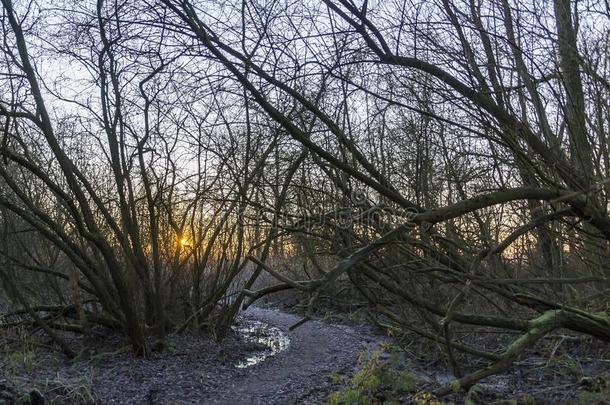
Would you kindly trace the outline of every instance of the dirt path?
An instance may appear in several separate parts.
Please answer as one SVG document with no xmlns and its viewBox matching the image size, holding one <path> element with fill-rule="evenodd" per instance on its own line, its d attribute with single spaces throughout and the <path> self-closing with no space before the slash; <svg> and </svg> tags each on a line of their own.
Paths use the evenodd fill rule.
<svg viewBox="0 0 610 405">
<path fill-rule="evenodd" d="M 19 387 L 21 393 L 37 388 L 47 400 L 65 404 L 90 403 L 92 396 L 100 404 L 305 404 L 322 404 L 332 388 L 329 377 L 332 372 L 345 373 L 354 369 L 359 350 L 371 350 L 380 340 L 364 328 L 330 324 L 318 321 L 310 321 L 291 332 L 287 329 L 300 319 L 296 316 L 274 310 L 252 307 L 242 315 L 246 320 L 263 322 L 279 329 L 290 339 L 288 348 L 256 365 L 246 368 L 235 367 L 250 356 L 260 352 L 260 348 L 234 334 L 219 344 L 199 336 L 179 335 L 168 337 L 169 348 L 145 358 L 136 358 L 127 350 L 116 352 L 117 348 L 126 346 L 121 337 L 103 337 L 96 343 L 98 354 L 87 360 L 70 362 L 56 352 L 41 349 L 36 351 L 32 368 L 0 359 L 0 381 L 4 376 Z"/>
<path fill-rule="evenodd" d="M 281 330 L 291 341 L 286 349 L 256 365 L 246 368 L 236 367 L 253 356 L 262 353 L 260 347 L 248 342 L 242 335 L 231 334 L 220 344 L 203 337 L 184 334 L 167 336 L 168 348 L 145 358 L 134 358 L 122 336 L 100 336 L 94 344 L 97 353 L 90 358 L 74 362 L 68 361 L 60 353 L 24 342 L 24 348 L 16 347 L 0 358 L 0 405 L 4 394 L 26 393 L 35 388 L 50 402 L 61 404 L 95 403 L 110 404 L 322 404 L 333 388 L 329 377 L 331 373 L 348 373 L 354 370 L 359 350 L 372 351 L 383 339 L 363 327 L 354 327 L 311 321 L 291 332 L 287 329 L 300 319 L 296 316 L 273 310 L 253 307 L 242 315 L 246 320 L 238 325 L 250 325 L 259 321 Z M 539 352 L 532 352 L 516 370 L 486 379 L 478 385 L 480 404 L 502 399 L 524 398 L 525 394 L 533 396 L 537 403 L 575 403 L 583 388 L 581 376 L 596 381 L 608 372 L 607 347 L 586 346 L 591 350 L 583 353 L 581 341 L 573 339 L 552 344 L 554 352 L 561 345 L 570 363 L 553 363 Z M 450 382 L 452 378 L 437 361 L 432 348 L 429 360 L 425 356 L 430 346 L 415 345 L 413 355 L 423 356 L 424 365 L 413 364 L 413 371 L 430 390 Z M 455 394 L 453 400 L 463 402 L 462 394 Z M 29 352 L 26 360 L 18 350 Z M 70 343 L 76 348 L 79 343 L 76 339 Z"/>
<path fill-rule="evenodd" d="M 247 318 L 259 320 L 282 330 L 291 340 L 289 347 L 284 351 L 266 360 L 260 364 L 244 370 L 240 375 L 210 396 L 213 403 L 224 404 L 275 404 L 298 403 L 319 403 L 323 401 L 330 387 L 329 376 L 332 372 L 342 372 L 351 371 L 355 365 L 357 353 L 361 350 L 371 350 L 380 340 L 364 331 L 341 325 L 334 325 L 318 321 L 310 321 L 289 333 L 288 328 L 300 319 L 295 316 L 277 311 L 257 308 L 251 308 L 243 315 Z"/>
</svg>

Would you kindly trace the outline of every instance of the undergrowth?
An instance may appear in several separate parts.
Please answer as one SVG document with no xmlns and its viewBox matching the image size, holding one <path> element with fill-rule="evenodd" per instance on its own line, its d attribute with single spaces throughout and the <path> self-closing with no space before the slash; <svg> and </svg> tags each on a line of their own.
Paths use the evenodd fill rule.
<svg viewBox="0 0 610 405">
<path fill-rule="evenodd" d="M 331 382 L 342 387 L 330 395 L 328 401 L 328 405 L 369 405 L 384 404 L 388 405 L 409 403 L 432 405 L 440 404 L 433 395 L 427 392 L 420 392 L 414 393 L 418 379 L 411 370 L 401 351 L 389 345 L 382 345 L 369 356 L 366 352 L 360 352 L 358 360 L 358 371 L 352 378 L 345 378 L 335 373 L 331 375 Z"/>
</svg>

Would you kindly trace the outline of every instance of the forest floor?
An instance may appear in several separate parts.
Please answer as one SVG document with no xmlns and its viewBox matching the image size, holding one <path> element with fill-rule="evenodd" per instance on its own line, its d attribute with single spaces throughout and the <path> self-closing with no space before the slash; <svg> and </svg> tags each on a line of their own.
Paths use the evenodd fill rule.
<svg viewBox="0 0 610 405">
<path fill-rule="evenodd" d="M 50 403 L 190 404 L 324 404 L 330 393 L 350 384 L 350 378 L 358 368 L 358 353 L 371 353 L 388 339 L 370 327 L 357 323 L 310 321 L 289 332 L 289 327 L 300 320 L 298 316 L 277 310 L 252 307 L 241 315 L 233 333 L 220 343 L 188 334 L 168 336 L 166 348 L 145 358 L 134 358 L 122 337 L 111 335 L 99 335 L 90 345 L 95 348 L 95 354 L 77 361 L 69 361 L 37 340 L 4 334 L 0 338 L 0 401 L 1 405 L 3 387 L 17 387 L 21 394 L 37 389 Z M 535 349 L 516 367 L 507 374 L 491 377 L 477 385 L 477 390 L 470 395 L 474 403 L 535 403 L 540 404 L 577 403 L 585 390 L 604 391 L 607 387 L 592 387 L 587 385 L 606 384 L 610 369 L 609 347 L 583 343 L 577 337 L 561 336 Z M 417 383 L 411 393 L 399 397 L 398 403 L 410 403 L 415 391 L 428 392 L 452 381 L 436 345 L 414 336 L 399 344 L 405 354 L 409 373 Z M 464 393 L 443 398 L 443 403 L 464 403 Z M 607 404 L 602 396 L 596 395 L 582 403 Z M 466 364 L 465 371 L 478 366 L 482 364 Z M 504 343 L 496 339 L 489 339 L 501 348 Z"/>
<path fill-rule="evenodd" d="M 220 343 L 188 335 L 168 336 L 168 349 L 144 358 L 134 358 L 128 350 L 116 350 L 125 344 L 112 336 L 96 342 L 97 351 L 103 353 L 71 363 L 55 353 L 36 346 L 29 347 L 30 358 L 22 351 L 5 356 L 3 367 L 5 378 L 22 387 L 21 391 L 30 391 L 35 388 L 46 398 L 61 403 L 87 402 L 92 400 L 97 403 L 200 404 L 254 404 L 323 403 L 333 387 L 330 375 L 334 373 L 352 373 L 360 350 L 370 350 L 379 343 L 380 337 L 373 334 L 368 327 L 334 325 L 318 321 L 309 321 L 289 333 L 288 328 L 299 320 L 297 316 L 275 310 L 252 307 L 242 315 L 241 323 L 248 327 L 252 321 L 262 322 L 280 330 L 289 340 L 289 344 L 281 352 L 266 358 L 258 364 L 244 368 L 243 363 L 269 350 L 236 332 Z"/>
</svg>

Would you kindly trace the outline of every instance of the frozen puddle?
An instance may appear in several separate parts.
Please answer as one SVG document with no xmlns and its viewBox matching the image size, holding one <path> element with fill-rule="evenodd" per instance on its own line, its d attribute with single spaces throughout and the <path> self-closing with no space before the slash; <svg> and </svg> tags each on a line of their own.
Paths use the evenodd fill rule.
<svg viewBox="0 0 610 405">
<path fill-rule="evenodd" d="M 247 357 L 236 365 L 237 368 L 245 368 L 253 366 L 260 363 L 270 356 L 273 356 L 283 351 L 289 346 L 290 340 L 280 329 L 259 321 L 246 319 L 241 319 L 232 329 L 240 335 L 245 341 L 262 345 L 267 349 L 252 354 Z"/>
</svg>

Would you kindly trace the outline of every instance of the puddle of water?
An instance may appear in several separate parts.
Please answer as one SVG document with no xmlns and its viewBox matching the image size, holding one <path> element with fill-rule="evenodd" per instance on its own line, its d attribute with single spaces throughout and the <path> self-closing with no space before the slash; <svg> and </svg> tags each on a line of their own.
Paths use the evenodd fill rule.
<svg viewBox="0 0 610 405">
<path fill-rule="evenodd" d="M 238 333 L 245 341 L 262 345 L 267 349 L 252 354 L 247 357 L 236 365 L 237 368 L 245 368 L 253 366 L 260 363 L 269 357 L 277 354 L 284 350 L 289 346 L 290 340 L 280 329 L 269 325 L 263 322 L 253 320 L 241 319 L 232 329 Z"/>
</svg>

